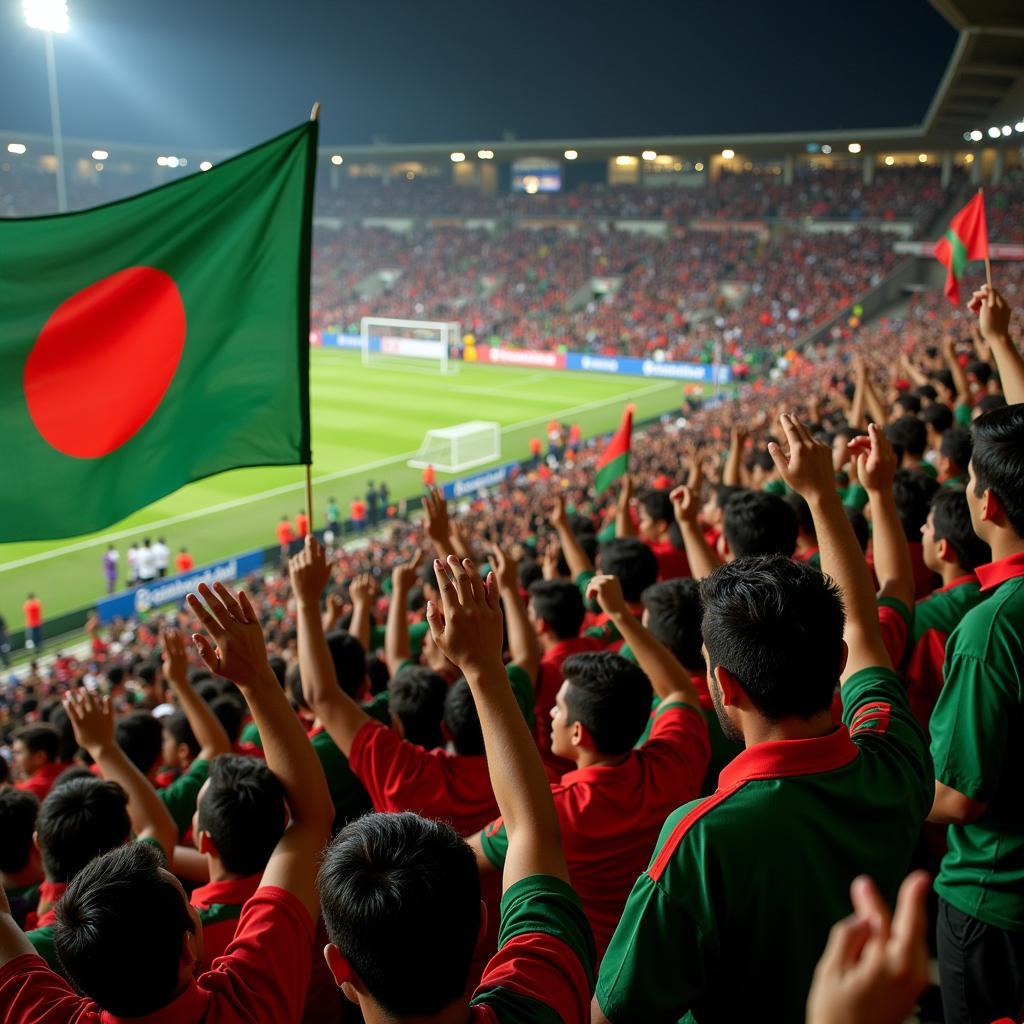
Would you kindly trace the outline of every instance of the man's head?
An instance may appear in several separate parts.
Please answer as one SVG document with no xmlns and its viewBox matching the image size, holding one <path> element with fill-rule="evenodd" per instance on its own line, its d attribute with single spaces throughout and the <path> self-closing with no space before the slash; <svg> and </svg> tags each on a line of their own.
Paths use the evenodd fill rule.
<svg viewBox="0 0 1024 1024">
<path fill-rule="evenodd" d="M 200 790 L 193 822 L 194 843 L 199 851 L 219 860 L 225 871 L 237 877 L 251 876 L 262 872 L 285 829 L 287 813 L 283 790 L 279 781 L 262 760 L 256 758 L 232 755 L 220 755 L 211 762 L 208 777 Z"/>
<path fill-rule="evenodd" d="M 127 795 L 116 782 L 89 777 L 72 779 L 54 787 L 41 805 L 36 823 L 36 839 L 48 880 L 55 883 L 67 883 L 92 859 L 127 842 L 131 829 L 127 808 Z"/>
<path fill-rule="evenodd" d="M 162 760 L 165 765 L 183 770 L 187 769 L 200 752 L 201 748 L 185 714 L 178 710 L 160 719 L 162 730 Z"/>
<path fill-rule="evenodd" d="M 922 404 L 920 398 L 917 394 L 910 392 L 903 392 L 897 398 L 894 403 L 894 408 L 899 416 L 916 416 L 920 413 Z"/>
<path fill-rule="evenodd" d="M 743 488 L 724 484 L 720 484 L 709 489 L 707 500 L 703 503 L 701 515 L 704 521 L 710 526 L 716 529 L 721 529 L 725 508 L 732 496 L 741 492 Z"/>
<path fill-rule="evenodd" d="M 615 757 L 629 752 L 642 734 L 650 715 L 652 691 L 648 678 L 637 665 L 610 651 L 576 654 L 564 660 L 562 671 L 564 679 L 552 711 L 552 753 L 575 762 L 586 756 Z"/>
<path fill-rule="evenodd" d="M 150 779 L 160 768 L 164 732 L 162 723 L 150 713 L 143 711 L 134 711 L 117 720 L 115 728 L 115 737 L 119 746 L 137 768 Z"/>
<path fill-rule="evenodd" d="M 928 445 L 934 449 L 938 449 L 941 442 L 942 435 L 953 425 L 953 414 L 949 407 L 941 403 L 936 403 L 931 405 L 922 412 L 921 419 L 925 425 Z"/>
<path fill-rule="evenodd" d="M 638 603 L 644 590 L 658 579 L 658 566 L 656 557 L 643 541 L 636 538 L 624 537 L 612 539 L 601 544 L 598 556 L 600 571 L 605 574 L 615 575 L 619 578 L 625 599 L 630 604 Z"/>
<path fill-rule="evenodd" d="M 109 1013 L 122 1018 L 148 1015 L 166 1005 L 186 986 L 202 956 L 202 933 L 197 912 L 190 906 L 181 885 L 163 866 L 161 855 L 148 843 L 128 843 L 89 862 L 71 883 L 57 907 L 54 941 L 58 958 L 73 985 Z"/>
<path fill-rule="evenodd" d="M 970 509 L 966 492 L 958 488 L 942 487 L 936 492 L 925 524 L 922 528 L 922 547 L 924 564 L 934 572 L 941 574 L 946 567 L 953 567 L 966 573 L 991 560 L 991 553 L 988 545 L 975 534 L 971 521 Z"/>
<path fill-rule="evenodd" d="M 352 1002 L 375 1004 L 392 1019 L 434 1015 L 464 995 L 472 957 L 485 920 L 481 910 L 479 874 L 470 847 L 447 825 L 406 812 L 367 815 L 346 826 L 327 849 L 317 878 L 321 904 L 330 945 L 324 953 L 335 980 Z"/>
<path fill-rule="evenodd" d="M 388 683 L 388 707 L 394 724 L 401 735 L 409 741 L 429 749 L 443 746 L 441 727 L 447 685 L 445 679 L 436 672 L 422 666 L 404 666 Z"/>
<path fill-rule="evenodd" d="M 937 468 L 941 479 L 946 480 L 966 475 L 973 449 L 973 437 L 971 431 L 959 426 L 949 428 L 943 435 L 939 449 L 939 456 Z"/>
<path fill-rule="evenodd" d="M 926 521 L 932 500 L 940 485 L 935 479 L 917 470 L 901 468 L 896 471 L 893 482 L 893 497 L 905 536 L 909 542 L 919 542 L 922 527 Z"/>
<path fill-rule="evenodd" d="M 342 630 L 336 630 L 327 634 L 326 639 L 334 666 L 336 678 L 341 689 L 350 696 L 356 697 L 362 689 L 366 672 L 366 660 L 365 653 L 357 638 Z"/>
<path fill-rule="evenodd" d="M 700 591 L 704 609 L 702 630 L 707 657 L 709 687 L 724 733 L 741 742 L 745 717 L 751 715 L 774 722 L 790 718 L 806 720 L 828 710 L 846 658 L 846 648 L 843 640 L 844 612 L 838 587 L 815 568 L 779 555 L 736 560 L 701 581 Z"/>
<path fill-rule="evenodd" d="M 539 580 L 530 586 L 529 593 L 528 616 L 538 636 L 559 641 L 578 637 L 585 617 L 585 609 L 582 596 L 576 584 L 567 580 Z"/>
<path fill-rule="evenodd" d="M 644 609 L 643 624 L 657 639 L 670 649 L 683 666 L 692 672 L 704 669 L 702 649 L 701 624 L 702 614 L 698 581 L 691 578 L 678 578 L 658 583 L 644 591 L 642 598 Z"/>
<path fill-rule="evenodd" d="M 0 786 L 0 874 L 14 875 L 25 870 L 38 855 L 33 840 L 39 806 L 38 800 L 32 793 L 18 790 L 8 786 Z"/>
<path fill-rule="evenodd" d="M 974 530 L 981 538 L 994 547 L 996 538 L 1004 534 L 1024 540 L 1024 403 L 993 410 L 974 421 L 974 448 L 970 466 L 970 481 L 967 493 Z"/>
<path fill-rule="evenodd" d="M 465 756 L 484 756 L 483 735 L 475 702 L 467 681 L 461 677 L 448 689 L 444 699 L 444 729 L 456 753 Z"/>
<path fill-rule="evenodd" d="M 667 491 L 652 489 L 642 493 L 638 504 L 639 536 L 645 540 L 654 542 L 665 540 L 674 522 L 674 511 Z"/>
<path fill-rule="evenodd" d="M 58 761 L 61 744 L 61 734 L 55 727 L 47 723 L 40 723 L 23 727 L 14 734 L 12 749 L 15 766 L 22 777 L 27 778 L 50 763 Z"/>
<path fill-rule="evenodd" d="M 902 464 L 905 455 L 917 459 L 923 457 L 927 444 L 927 433 L 923 422 L 915 416 L 904 415 L 897 418 L 886 426 L 885 432 Z"/>
<path fill-rule="evenodd" d="M 722 535 L 719 539 L 719 551 L 727 560 L 757 555 L 780 554 L 790 558 L 795 550 L 798 532 L 797 518 L 792 508 L 780 497 L 763 491 L 741 490 L 730 497 L 724 511 Z"/>
</svg>

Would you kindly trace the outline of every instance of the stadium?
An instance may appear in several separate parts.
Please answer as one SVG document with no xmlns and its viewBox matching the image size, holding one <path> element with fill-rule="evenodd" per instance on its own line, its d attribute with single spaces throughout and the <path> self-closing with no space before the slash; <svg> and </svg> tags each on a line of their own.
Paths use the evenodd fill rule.
<svg viewBox="0 0 1024 1024">
<path fill-rule="evenodd" d="M 929 0 L 892 12 L 893 30 L 922 41 L 894 76 L 876 66 L 862 92 L 799 93 L 784 128 L 756 100 L 798 69 L 767 62 L 737 84 L 729 70 L 745 53 L 706 35 L 715 86 L 704 109 L 655 97 L 664 42 L 638 15 L 594 13 L 594 36 L 635 55 L 650 80 L 590 69 L 593 106 L 537 108 L 533 131 L 502 129 L 552 73 L 546 41 L 512 80 L 485 82 L 442 61 L 400 74 L 404 45 L 372 51 L 335 100 L 361 109 L 344 125 L 327 98 L 286 122 L 209 115 L 184 80 L 167 87 L 188 118 L 163 116 L 156 75 L 88 83 L 110 25 L 85 2 L 79 54 L 75 3 L 27 0 L 12 16 L 11 80 L 31 63 L 41 91 L 25 109 L 0 100 L 0 399 L 6 490 L 0 540 L 0 1004 L 4 1021 L 123 1019 L 289 1021 L 718 1021 L 1024 1021 L 1024 824 L 1016 791 L 1024 716 L 1024 358 L 1024 9 L 998 0 Z M 422 29 L 470 51 L 512 27 L 449 11 Z M 272 34 L 244 28 L 219 73 L 259 76 Z M 675 29 L 723 27 L 720 16 L 651 3 L 651 18 Z M 872 34 L 837 12 L 823 40 L 839 51 Z M 148 913 L 158 919 L 160 970 L 137 950 Z M 151 12 L 131 26 L 143 50 L 161 30 Z M 413 92 L 437 109 L 426 124 Z"/>
</svg>

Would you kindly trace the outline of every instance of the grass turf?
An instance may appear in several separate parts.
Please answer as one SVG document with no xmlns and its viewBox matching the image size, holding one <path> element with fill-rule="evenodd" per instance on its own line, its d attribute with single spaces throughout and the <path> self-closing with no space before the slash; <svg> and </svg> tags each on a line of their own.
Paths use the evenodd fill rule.
<svg viewBox="0 0 1024 1024">
<path fill-rule="evenodd" d="M 416 364 L 362 367 L 358 352 L 313 349 L 311 363 L 312 440 L 314 460 L 314 525 L 322 525 L 327 497 L 335 497 L 346 515 L 351 498 L 364 494 L 368 480 L 386 480 L 395 500 L 421 491 L 421 472 L 405 465 L 428 430 L 479 419 L 502 423 L 502 461 L 527 457 L 530 437 L 544 437 L 546 423 L 553 417 L 580 424 L 585 437 L 614 428 L 627 401 L 635 403 L 637 420 L 679 407 L 680 383 L 631 377 L 459 364 L 457 374 L 447 377 Z M 235 553 L 275 543 L 274 528 L 281 515 L 293 516 L 305 503 L 303 470 L 300 466 L 233 470 L 185 487 L 96 534 L 59 541 L 0 544 L 0 610 L 12 630 L 22 626 L 21 604 L 30 590 L 39 597 L 46 617 L 89 605 L 104 592 L 101 558 L 109 542 L 121 552 L 120 571 L 126 571 L 125 551 L 131 542 L 163 535 L 173 552 L 186 545 L 198 565 Z"/>
</svg>

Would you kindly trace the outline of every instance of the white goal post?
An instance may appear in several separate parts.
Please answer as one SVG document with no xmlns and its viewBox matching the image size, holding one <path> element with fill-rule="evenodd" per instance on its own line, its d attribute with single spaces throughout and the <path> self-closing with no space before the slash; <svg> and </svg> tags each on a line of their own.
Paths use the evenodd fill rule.
<svg viewBox="0 0 1024 1024">
<path fill-rule="evenodd" d="M 429 430 L 418 452 L 408 465 L 414 468 L 432 467 L 439 472 L 454 473 L 497 460 L 501 455 L 501 428 L 498 422 L 472 421 L 447 428 Z"/>
<path fill-rule="evenodd" d="M 363 365 L 367 365 L 392 358 L 437 362 L 443 375 L 458 371 L 450 362 L 450 353 L 461 337 L 460 323 L 410 320 L 382 317 L 362 317 L 360 324 L 360 337 Z"/>
</svg>

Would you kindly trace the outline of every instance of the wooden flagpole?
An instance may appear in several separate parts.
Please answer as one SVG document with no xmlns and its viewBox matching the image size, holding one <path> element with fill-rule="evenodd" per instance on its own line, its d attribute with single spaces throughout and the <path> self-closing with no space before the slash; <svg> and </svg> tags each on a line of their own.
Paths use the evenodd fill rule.
<svg viewBox="0 0 1024 1024">
<path fill-rule="evenodd" d="M 305 487 L 308 530 L 312 535 L 314 528 L 314 519 L 313 496 L 311 465 L 311 461 L 305 465 Z M 310 115 L 310 121 L 318 121 L 320 109 L 320 105 L 319 101 L 314 101 Z"/>
<path fill-rule="evenodd" d="M 991 268 L 987 235 L 987 221 L 986 223 L 986 245 L 985 260 L 986 282 L 990 293 L 993 289 Z M 983 187 L 979 186 L 977 195 L 981 196 L 983 216 L 984 216 L 984 196 Z"/>
</svg>

